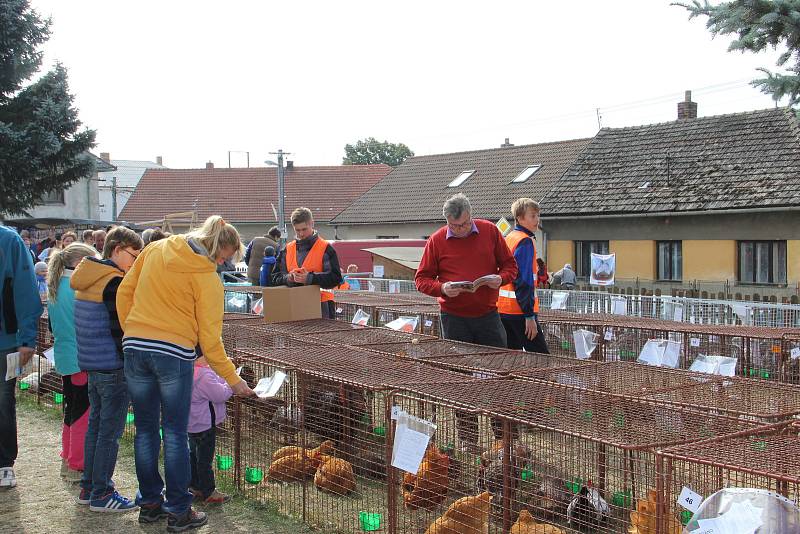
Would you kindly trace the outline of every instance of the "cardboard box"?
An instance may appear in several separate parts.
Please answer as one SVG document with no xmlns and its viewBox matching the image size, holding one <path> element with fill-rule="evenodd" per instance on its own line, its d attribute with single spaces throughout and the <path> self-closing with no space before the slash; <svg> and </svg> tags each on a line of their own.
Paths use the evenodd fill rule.
<svg viewBox="0 0 800 534">
<path fill-rule="evenodd" d="M 289 287 L 284 286 L 274 287 L 263 288 L 263 313 L 266 323 L 272 323 L 321 318 L 320 286 L 316 285 Z"/>
</svg>

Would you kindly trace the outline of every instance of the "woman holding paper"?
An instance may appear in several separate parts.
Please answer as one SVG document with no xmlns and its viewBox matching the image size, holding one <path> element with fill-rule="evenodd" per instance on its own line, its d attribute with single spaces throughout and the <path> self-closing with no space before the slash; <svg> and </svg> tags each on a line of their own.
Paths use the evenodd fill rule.
<svg viewBox="0 0 800 534">
<path fill-rule="evenodd" d="M 117 298 L 118 315 L 124 332 L 125 375 L 135 415 L 135 457 L 139 491 L 136 502 L 141 508 L 139 522 L 148 523 L 168 518 L 168 531 L 182 531 L 201 526 L 207 522 L 206 514 L 191 509 L 193 496 L 188 489 L 191 473 L 187 437 L 195 359 L 201 352 L 212 370 L 229 384 L 235 395 L 254 396 L 253 392 L 238 375 L 221 342 L 223 307 L 223 287 L 215 268 L 226 260 L 240 254 L 242 246 L 237 230 L 218 216 L 210 216 L 199 229 L 185 235 L 176 235 L 147 245 L 119 287 Z M 159 425 L 163 427 L 166 487 L 166 503 L 162 496 L 164 482 L 158 470 L 160 446 Z"/>
</svg>

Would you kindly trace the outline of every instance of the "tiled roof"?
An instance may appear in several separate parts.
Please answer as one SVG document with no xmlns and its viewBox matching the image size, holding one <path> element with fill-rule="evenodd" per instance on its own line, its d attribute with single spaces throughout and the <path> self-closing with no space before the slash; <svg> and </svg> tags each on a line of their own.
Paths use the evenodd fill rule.
<svg viewBox="0 0 800 534">
<path fill-rule="evenodd" d="M 798 135 L 798 121 L 790 108 L 776 108 L 749 112 L 684 120 L 644 126 L 601 130 L 544 199 L 542 206 L 544 216 L 663 212 L 779 207 L 800 204 L 800 139 Z"/>
<path fill-rule="evenodd" d="M 511 203 L 523 195 L 539 201 L 589 143 L 590 139 L 575 140 L 457 153 L 423 156 L 409 158 L 347 208 L 333 222 L 338 224 L 380 223 L 384 222 L 441 221 L 443 201 L 459 191 L 470 197 L 474 216 L 493 219 L 509 215 Z M 542 166 L 527 182 L 513 184 L 509 183 L 526 168 L 532 165 Z M 449 188 L 448 184 L 467 169 L 477 171 L 459 187 Z"/>
<path fill-rule="evenodd" d="M 277 169 L 273 167 L 261 168 L 167 169 L 148 169 L 142 177 L 136 189 L 120 214 L 119 219 L 136 222 L 159 219 L 170 213 L 198 210 L 200 220 L 217 213 L 232 222 L 275 222 L 271 204 L 278 208 Z M 317 221 L 328 221 L 377 182 L 392 169 L 386 165 L 354 165 L 350 166 L 304 167 L 287 168 L 285 175 L 285 213 L 287 221 L 293 209 L 302 205 L 311 209 Z"/>
</svg>

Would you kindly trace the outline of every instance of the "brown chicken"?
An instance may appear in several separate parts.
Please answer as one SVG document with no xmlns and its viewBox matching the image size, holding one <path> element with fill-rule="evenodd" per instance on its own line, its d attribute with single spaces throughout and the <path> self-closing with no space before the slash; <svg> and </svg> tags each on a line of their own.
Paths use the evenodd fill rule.
<svg viewBox="0 0 800 534">
<path fill-rule="evenodd" d="M 647 499 L 638 499 L 636 510 L 630 513 L 631 524 L 628 528 L 628 534 L 656 534 L 656 515 L 657 493 L 653 490 L 648 490 L 647 495 Z M 683 527 L 675 518 L 668 518 L 666 534 L 681 534 Z"/>
<path fill-rule="evenodd" d="M 308 452 L 308 457 L 313 458 L 319 458 L 320 455 L 332 455 L 334 451 L 334 443 L 330 439 L 322 442 L 319 446 L 313 449 L 304 449 L 298 446 L 285 446 L 275 451 L 272 456 L 272 460 L 273 462 L 283 457 L 290 456 L 297 456 L 304 450 Z"/>
<path fill-rule="evenodd" d="M 546 523 L 537 523 L 528 510 L 524 509 L 520 512 L 517 522 L 512 527 L 509 534 L 565 534 L 565 531 L 553 525 Z"/>
<path fill-rule="evenodd" d="M 329 458 L 329 454 L 333 452 L 333 441 L 325 441 L 316 448 L 312 449 L 305 449 L 295 446 L 289 446 L 279 449 L 273 454 L 273 458 L 268 471 L 268 479 L 273 481 L 290 482 L 302 480 L 313 475 L 323 461 Z"/>
<path fill-rule="evenodd" d="M 314 484 L 318 489 L 341 495 L 346 495 L 356 490 L 356 483 L 351 464 L 343 459 L 333 458 L 328 458 L 325 462 L 321 464 L 314 477 Z"/>
<path fill-rule="evenodd" d="M 438 448 L 432 444 L 427 450 L 416 475 L 409 473 L 404 474 L 402 487 L 405 507 L 412 510 L 420 508 L 430 509 L 442 503 L 446 497 L 448 489 L 448 476 L 450 460 L 449 456 L 440 452 Z"/>
<path fill-rule="evenodd" d="M 424 534 L 484 534 L 488 531 L 490 504 L 492 497 L 487 491 L 475 496 L 463 497 L 455 501 L 441 517 L 428 527 Z"/>
</svg>

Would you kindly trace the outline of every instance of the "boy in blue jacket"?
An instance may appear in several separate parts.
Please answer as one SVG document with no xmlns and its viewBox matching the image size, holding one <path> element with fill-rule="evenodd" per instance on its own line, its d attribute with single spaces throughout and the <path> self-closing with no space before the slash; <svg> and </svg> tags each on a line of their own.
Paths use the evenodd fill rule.
<svg viewBox="0 0 800 534">
<path fill-rule="evenodd" d="M 7 364 L 7 354 L 15 352 L 20 352 L 20 366 L 26 365 L 34 354 L 37 337 L 39 319 L 43 309 L 38 293 L 31 256 L 21 237 L 15 231 L 0 225 L 0 283 L 2 287 L 0 294 L 0 488 L 16 487 L 16 479 L 13 467 L 18 454 L 15 392 L 16 378 L 5 380 Z"/>
</svg>

